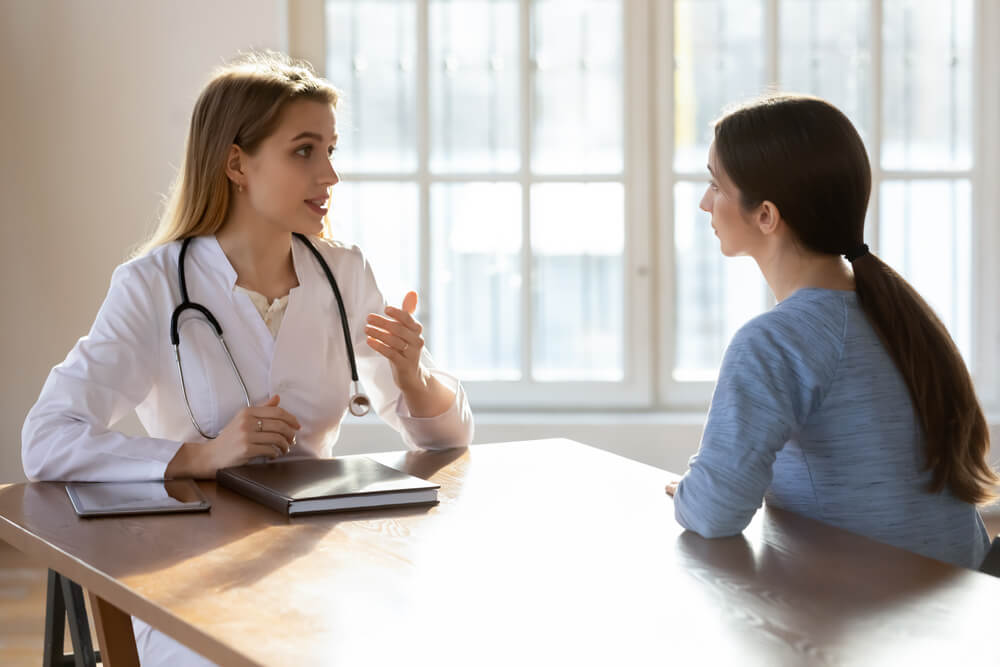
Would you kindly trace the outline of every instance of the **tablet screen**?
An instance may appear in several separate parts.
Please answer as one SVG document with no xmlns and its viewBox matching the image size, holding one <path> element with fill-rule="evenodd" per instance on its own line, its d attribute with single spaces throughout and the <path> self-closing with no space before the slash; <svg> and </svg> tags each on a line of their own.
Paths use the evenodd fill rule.
<svg viewBox="0 0 1000 667">
<path fill-rule="evenodd" d="M 77 513 L 82 516 L 87 516 L 195 511 L 202 511 L 210 508 L 210 504 L 201 492 L 196 483 L 191 480 L 172 480 L 168 481 L 72 483 L 66 484 L 67 491 Z"/>
</svg>

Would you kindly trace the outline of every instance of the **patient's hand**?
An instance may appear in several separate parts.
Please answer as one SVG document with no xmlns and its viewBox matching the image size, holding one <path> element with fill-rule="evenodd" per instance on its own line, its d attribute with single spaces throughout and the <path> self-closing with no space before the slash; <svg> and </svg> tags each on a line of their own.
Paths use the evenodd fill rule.
<svg viewBox="0 0 1000 667">
<path fill-rule="evenodd" d="M 667 484 L 665 488 L 665 492 L 672 497 L 675 495 L 679 483 L 683 476 L 672 475 L 672 479 Z"/>
</svg>

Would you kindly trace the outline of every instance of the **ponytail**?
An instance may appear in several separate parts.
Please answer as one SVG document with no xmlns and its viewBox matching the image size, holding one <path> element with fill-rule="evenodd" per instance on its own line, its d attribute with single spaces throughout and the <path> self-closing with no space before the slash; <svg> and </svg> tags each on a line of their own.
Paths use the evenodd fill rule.
<svg viewBox="0 0 1000 667">
<path fill-rule="evenodd" d="M 959 499 L 972 504 L 984 504 L 996 498 L 991 488 L 999 480 L 986 459 L 990 444 L 988 427 L 976 394 L 971 376 L 958 349 L 943 324 L 930 307 L 909 283 L 875 255 L 865 254 L 852 262 L 858 299 L 866 315 L 904 379 L 925 437 L 926 468 L 933 471 L 929 491 L 938 492 L 948 489 Z"/>
</svg>

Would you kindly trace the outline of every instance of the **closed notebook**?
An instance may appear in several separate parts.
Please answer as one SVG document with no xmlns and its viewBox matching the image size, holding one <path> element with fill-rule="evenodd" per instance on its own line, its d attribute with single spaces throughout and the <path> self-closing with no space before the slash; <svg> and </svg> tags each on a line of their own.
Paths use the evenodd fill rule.
<svg viewBox="0 0 1000 667">
<path fill-rule="evenodd" d="M 437 503 L 438 485 L 383 465 L 362 455 L 328 459 L 312 459 L 306 458 L 240 466 L 221 469 L 217 472 L 217 483 L 257 501 L 279 512 L 290 515 L 412 505 L 428 505 Z"/>
</svg>

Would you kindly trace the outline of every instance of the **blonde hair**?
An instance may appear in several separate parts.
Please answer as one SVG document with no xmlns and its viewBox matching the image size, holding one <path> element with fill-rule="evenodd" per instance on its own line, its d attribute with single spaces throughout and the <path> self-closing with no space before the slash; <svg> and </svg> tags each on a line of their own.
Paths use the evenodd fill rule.
<svg viewBox="0 0 1000 667">
<path fill-rule="evenodd" d="M 155 232 L 136 252 L 141 256 L 158 246 L 189 237 L 216 233 L 228 215 L 233 186 L 225 172 L 225 162 L 233 144 L 252 155 L 259 147 L 261 142 L 274 132 L 286 103 L 302 99 L 324 102 L 336 108 L 340 96 L 339 91 L 315 73 L 308 62 L 291 60 L 287 55 L 269 51 L 249 53 L 218 69 L 201 92 L 193 110 L 184 159 Z"/>
</svg>

